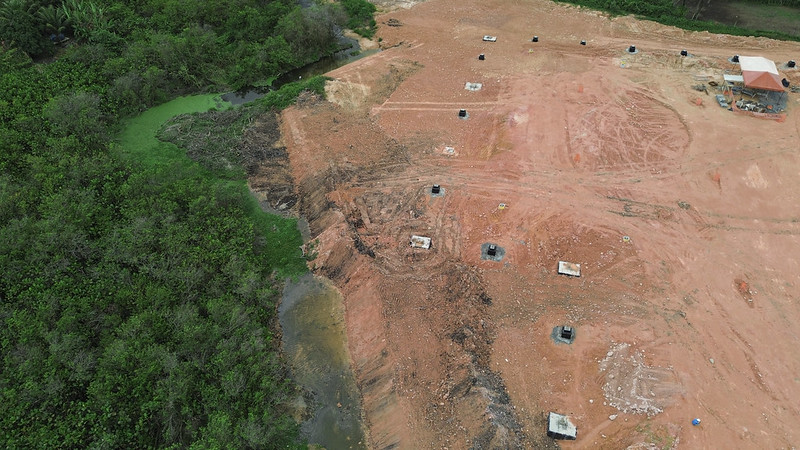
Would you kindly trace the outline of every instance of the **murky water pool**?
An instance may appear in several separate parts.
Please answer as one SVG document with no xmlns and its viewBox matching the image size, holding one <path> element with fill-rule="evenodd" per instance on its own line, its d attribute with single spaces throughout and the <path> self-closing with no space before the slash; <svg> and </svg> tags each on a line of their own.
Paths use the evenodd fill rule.
<svg viewBox="0 0 800 450">
<path fill-rule="evenodd" d="M 283 335 L 283 349 L 292 369 L 294 380 L 312 394 L 310 408 L 314 415 L 302 424 L 302 432 L 310 444 L 317 444 L 329 449 L 367 449 L 358 390 L 351 368 L 344 319 L 344 310 L 341 295 L 329 280 L 308 273 L 295 282 L 287 281 L 279 310 L 279 317 Z"/>
</svg>

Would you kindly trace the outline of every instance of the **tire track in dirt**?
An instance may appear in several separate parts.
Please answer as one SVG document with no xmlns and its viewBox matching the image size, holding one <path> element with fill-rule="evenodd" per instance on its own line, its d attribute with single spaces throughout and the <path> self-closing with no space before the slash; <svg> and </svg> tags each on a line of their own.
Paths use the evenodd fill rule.
<svg viewBox="0 0 800 450">
<path fill-rule="evenodd" d="M 418 251 L 408 247 L 408 235 L 432 231 L 437 241 L 460 241 L 458 225 L 445 225 L 453 221 L 449 193 L 441 198 L 430 198 L 427 185 L 421 186 L 420 178 L 407 175 L 414 166 L 388 151 L 383 160 L 362 170 L 354 168 L 330 169 L 326 182 L 318 185 L 335 203 L 327 206 L 341 212 L 347 224 L 347 232 L 361 256 L 351 254 L 363 262 L 343 262 L 340 257 L 329 256 L 318 264 L 320 270 L 339 282 L 374 271 L 383 275 L 387 293 L 378 296 L 383 308 L 382 316 L 390 323 L 387 331 L 391 344 L 385 350 L 386 356 L 370 356 L 371 363 L 359 369 L 360 388 L 371 399 L 374 392 L 394 392 L 400 409 L 411 407 L 416 411 L 426 411 L 422 421 L 414 420 L 409 425 L 412 429 L 447 430 L 447 435 L 456 436 L 465 432 L 476 448 L 498 445 L 507 448 L 522 448 L 525 439 L 499 377 L 489 369 L 486 356 L 490 350 L 493 333 L 485 311 L 491 301 L 482 291 L 480 278 L 468 267 L 453 268 L 452 263 L 458 256 L 446 245 L 436 246 L 429 251 Z M 445 369 L 443 398 L 436 400 L 437 408 L 431 409 L 419 381 L 442 379 L 441 371 L 426 372 L 443 364 L 451 369 Z M 414 435 L 379 435 L 377 442 L 403 446 L 415 441 Z M 310 134 L 298 130 L 292 123 L 286 123 L 295 143 L 310 142 Z M 443 310 L 454 308 L 455 314 L 449 315 L 443 330 L 440 316 L 427 312 L 438 305 Z M 409 293 L 425 288 L 425 294 L 398 299 L 388 292 L 401 292 L 400 284 L 407 286 Z M 467 415 L 451 425 L 443 421 L 451 415 L 441 415 L 445 410 L 454 408 Z M 428 337 L 429 348 L 417 346 L 412 352 L 396 343 L 414 341 Z M 370 416 L 375 417 L 392 410 L 388 405 L 375 408 L 373 401 L 365 400 Z M 387 364 L 395 368 L 390 374 L 383 371 Z M 364 353 L 354 350 L 354 357 L 364 358 Z M 340 166 L 328 161 L 328 167 L 335 168 Z M 454 333 L 462 329 L 464 336 Z M 438 355 L 445 355 L 437 364 Z M 427 430 L 418 436 L 428 436 Z M 448 342 L 458 344 L 451 348 Z"/>
<path fill-rule="evenodd" d="M 678 199 L 675 206 L 637 201 L 629 198 L 616 198 L 610 195 L 607 199 L 612 201 L 607 211 L 625 217 L 665 220 L 676 223 L 693 224 L 703 233 L 710 229 L 735 232 L 742 231 L 763 234 L 790 235 L 800 234 L 800 221 L 797 217 L 777 218 L 733 215 L 707 211 L 700 212 L 690 205 L 685 209 L 678 206 Z M 574 194 L 554 192 L 549 181 L 542 181 L 557 179 L 565 185 L 575 185 L 577 179 L 585 180 L 580 175 L 565 173 L 558 171 L 540 171 L 519 175 L 512 173 L 499 174 L 489 168 L 489 164 L 473 161 L 453 161 L 447 169 L 447 177 L 454 182 L 460 182 L 461 188 L 474 192 L 486 189 L 487 186 L 492 186 L 491 193 L 487 198 L 496 198 L 499 204 L 507 194 L 524 192 L 530 196 L 537 197 L 541 196 L 571 198 L 574 202 Z M 474 169 L 475 165 L 488 167 L 485 171 L 478 171 L 478 174 L 460 175 L 459 167 Z M 441 170 L 437 162 L 414 162 L 417 168 L 424 167 L 431 170 Z M 584 182 L 581 188 L 589 190 L 596 188 L 606 189 L 606 182 L 588 183 Z M 622 203 L 622 211 L 615 209 L 614 203 Z M 708 219 L 723 220 L 726 223 L 712 223 Z M 593 198 L 584 205 L 594 204 L 598 198 Z M 648 194 L 646 189 L 636 189 L 641 194 Z M 412 176 L 404 178 L 405 181 L 418 180 Z M 756 220 L 760 221 L 758 227 L 750 225 Z M 437 178 L 429 178 L 431 183 L 435 183 Z M 398 182 L 403 181 L 395 177 L 393 181 Z M 692 221 L 683 220 L 684 215 Z M 761 225 L 765 223 L 769 224 L 766 228 Z M 641 183 L 636 183 L 639 188 Z"/>
<path fill-rule="evenodd" d="M 708 128 L 721 112 L 674 103 L 686 95 L 676 72 L 689 81 L 705 60 L 685 69 L 667 50 L 628 59 L 623 50 L 634 36 L 642 48 L 691 43 L 694 50 L 715 47 L 680 32 L 674 41 L 660 43 L 636 34 L 598 36 L 586 47 L 578 47 L 574 30 L 620 28 L 607 19 L 535 1 L 530 7 L 549 12 L 559 28 L 536 18 L 524 23 L 508 10 L 501 21 L 496 2 L 473 8 L 442 0 L 422 12 L 396 15 L 403 26 L 382 31 L 385 43 L 402 43 L 409 36 L 428 45 L 411 49 L 402 44 L 334 75 L 353 84 L 354 111 L 365 114 L 355 119 L 328 110 L 300 125 L 297 171 L 318 176 L 301 181 L 305 193 L 317 188 L 316 200 L 333 217 L 341 214 L 348 224 L 324 236 L 317 270 L 329 270 L 348 298 L 348 330 L 360 372 L 359 379 L 376 446 L 397 448 L 478 448 L 553 445 L 542 437 L 541 404 L 529 401 L 524 415 L 514 410 L 532 392 L 551 391 L 580 403 L 582 391 L 528 376 L 506 378 L 508 372 L 484 364 L 488 356 L 499 358 L 497 336 L 499 326 L 530 330 L 538 317 L 595 324 L 600 328 L 635 334 L 655 316 L 672 322 L 653 344 L 690 342 L 692 324 L 709 307 L 711 292 L 676 307 L 666 299 L 687 274 L 682 269 L 710 267 L 696 262 L 708 254 L 736 255 L 718 248 L 736 240 L 738 232 L 765 235 L 796 234 L 793 218 L 781 218 L 779 208 L 756 224 L 759 213 L 702 200 L 710 169 L 737 169 L 736 162 L 788 155 L 787 146 L 748 152 L 748 142 L 703 149 L 719 131 Z M 719 359 L 715 382 L 747 384 L 744 377 L 721 370 L 726 354 L 752 378 L 774 362 L 753 353 L 763 342 L 751 339 L 752 348 L 736 342 L 730 355 L 708 343 L 692 342 L 692 352 L 668 354 L 684 369 L 711 356 Z M 607 431 L 615 443 L 632 442 L 637 419 L 606 421 L 607 414 L 588 413 L 580 418 L 584 437 Z M 738 436 L 737 421 L 716 405 L 704 425 L 733 449 L 733 439 L 717 433 L 716 420 L 724 424 L 722 430 Z M 502 265 L 478 260 L 475 248 L 489 238 L 501 241 L 510 251 Z M 570 281 L 553 275 L 553 261 L 563 257 L 584 261 L 587 276 Z M 565 383 L 581 378 L 589 388 L 601 384 L 586 361 L 569 361 L 579 365 Z M 545 37 L 532 54 L 519 37 L 533 25 Z M 435 244 L 430 251 L 410 249 L 409 234 L 429 235 Z M 469 36 L 487 28 L 505 31 L 497 43 L 486 44 Z M 679 415 L 711 403 L 690 394 L 676 410 Z M 734 317 L 723 316 L 720 325 L 710 318 L 701 323 L 725 334 Z M 454 29 L 436 6 L 465 18 Z M 464 81 L 486 82 L 481 93 L 464 93 Z M 446 188 L 446 196 L 432 199 L 426 191 L 434 182 Z M 570 369 L 542 361 L 542 374 Z M 456 112 L 462 108 L 477 112 L 467 121 L 457 121 Z M 527 333 L 520 333 L 508 346 L 524 349 Z M 791 295 L 790 277 L 773 275 Z M 518 275 L 520 279 L 507 286 L 493 279 Z M 408 86 L 400 80 L 408 72 L 419 71 Z M 635 238 L 633 243 L 621 244 L 621 230 Z M 704 437 L 704 429 L 687 427 L 694 438 Z M 479 63 L 473 55 L 486 50 L 487 60 Z M 443 154 L 444 145 L 456 147 L 451 157 Z M 538 363 L 543 347 L 528 354 Z M 698 440 L 696 445 L 710 447 L 718 441 Z M 619 69 L 620 57 L 630 60 L 626 70 Z M 501 214 L 496 206 L 502 201 L 511 205 Z M 766 248 L 787 242 L 767 239 Z M 519 27 L 513 32 L 503 28 L 513 22 Z M 765 375 L 763 386 L 777 386 Z M 792 385 L 774 391 L 792 393 Z M 645 332 L 639 342 L 651 345 Z M 755 385 L 750 394 L 765 392 Z M 643 31 L 659 27 L 644 23 Z M 370 284 L 368 295 L 358 288 Z M 723 394 L 739 392 L 728 386 Z"/>
<path fill-rule="evenodd" d="M 760 234 L 795 235 L 800 234 L 800 225 L 795 217 L 785 219 L 736 216 L 711 213 L 701 213 L 690 205 L 675 207 L 657 204 L 635 201 L 631 199 L 609 196 L 608 198 L 622 204 L 622 211 L 612 209 L 607 211 L 625 217 L 666 220 L 673 222 L 687 224 L 680 217 L 685 216 L 692 220 L 688 223 L 695 225 L 700 233 L 709 229 L 728 231 L 741 231 L 754 232 Z M 706 217 L 724 218 L 735 223 L 709 223 Z M 751 223 L 756 220 L 765 222 L 759 224 L 759 227 L 747 226 L 738 223 Z M 796 225 L 788 227 L 786 225 Z"/>
</svg>

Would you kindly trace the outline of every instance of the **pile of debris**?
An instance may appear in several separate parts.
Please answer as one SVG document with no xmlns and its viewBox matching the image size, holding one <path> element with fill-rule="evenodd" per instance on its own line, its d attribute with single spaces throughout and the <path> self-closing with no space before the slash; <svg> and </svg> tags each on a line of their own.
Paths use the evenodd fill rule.
<svg viewBox="0 0 800 450">
<path fill-rule="evenodd" d="M 742 110 L 746 111 L 750 111 L 762 113 L 770 113 L 777 112 L 758 102 L 751 100 L 741 99 L 736 102 L 736 107 Z"/>
</svg>

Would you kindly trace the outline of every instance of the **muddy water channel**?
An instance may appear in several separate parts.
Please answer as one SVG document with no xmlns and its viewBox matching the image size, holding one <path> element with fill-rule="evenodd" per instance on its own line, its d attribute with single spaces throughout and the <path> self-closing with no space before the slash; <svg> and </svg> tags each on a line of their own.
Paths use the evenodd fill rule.
<svg viewBox="0 0 800 450">
<path fill-rule="evenodd" d="M 346 40 L 353 47 L 329 56 L 325 57 L 315 62 L 286 73 L 276 79 L 269 88 L 239 92 L 234 92 L 223 94 L 222 99 L 234 105 L 244 104 L 255 100 L 262 97 L 271 90 L 278 89 L 283 85 L 292 82 L 305 78 L 310 78 L 317 75 L 321 75 L 355 61 L 379 52 L 379 49 L 374 49 L 361 51 L 356 40 Z"/>
<path fill-rule="evenodd" d="M 329 449 L 368 449 L 362 417 L 360 396 L 350 364 L 344 316 L 343 297 L 328 279 L 308 273 L 295 282 L 286 281 L 279 310 L 279 318 L 282 331 L 282 348 L 291 367 L 292 377 L 307 393 L 309 418 L 301 424 L 302 434 L 310 444 L 316 444 Z M 278 89 L 281 85 L 300 79 L 322 74 L 374 53 L 378 50 L 360 52 L 357 41 L 353 40 L 351 48 L 283 75 L 273 83 L 271 89 Z M 247 103 L 263 96 L 266 90 L 223 94 L 222 99 L 234 105 Z M 309 225 L 305 219 L 299 219 L 298 226 L 305 243 L 310 239 Z M 279 215 L 283 213 L 262 203 L 263 210 Z"/>
<path fill-rule="evenodd" d="M 329 449 L 367 449 L 362 417 L 359 394 L 351 368 L 344 319 L 343 297 L 329 280 L 308 273 L 295 282 L 287 281 L 279 310 L 279 317 L 283 335 L 283 349 L 292 370 L 293 378 L 312 396 L 309 408 L 313 415 L 302 424 L 302 432 L 310 444 L 317 444 Z"/>
</svg>

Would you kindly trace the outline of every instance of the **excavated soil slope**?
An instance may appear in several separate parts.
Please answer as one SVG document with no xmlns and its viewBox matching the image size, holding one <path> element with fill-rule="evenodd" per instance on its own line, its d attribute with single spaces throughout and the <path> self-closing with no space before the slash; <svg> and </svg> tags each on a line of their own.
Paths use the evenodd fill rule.
<svg viewBox="0 0 800 450">
<path fill-rule="evenodd" d="M 734 54 L 765 56 L 781 63 L 800 58 L 800 44 L 684 31 L 626 17 L 610 19 L 596 12 L 540 1 L 433 0 L 379 16 L 382 52 L 331 72 L 327 101 L 308 96 L 282 114 L 281 128 L 299 201 L 298 209 L 309 221 L 318 254 L 312 269 L 331 278 L 345 295 L 348 339 L 373 448 L 556 448 L 556 443 L 545 436 L 545 417 L 550 410 L 568 415 L 578 429 L 578 440 L 559 443 L 563 448 L 789 448 L 800 445 L 800 323 L 799 235 L 800 149 L 798 94 L 790 94 L 786 121 L 756 119 L 720 108 L 711 96 L 690 88 L 736 67 L 726 59 Z M 577 329 L 572 345 L 554 343 L 550 336 L 554 326 L 567 324 Z M 506 251 L 502 262 L 481 259 L 481 247 L 492 242 Z M 557 275 L 558 260 L 581 264 L 580 278 Z M 412 249 L 408 242 L 413 234 L 432 237 L 432 249 Z M 781 72 L 794 84 L 800 83 L 800 70 Z M 431 196 L 431 185 L 441 184 L 445 195 Z M 465 90 L 466 82 L 482 83 L 480 91 Z M 483 42 L 483 35 L 497 35 L 497 42 Z M 683 47 L 693 56 L 678 56 Z"/>
</svg>

